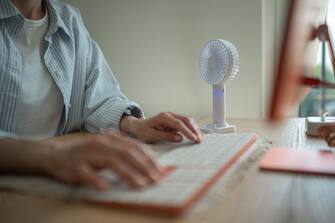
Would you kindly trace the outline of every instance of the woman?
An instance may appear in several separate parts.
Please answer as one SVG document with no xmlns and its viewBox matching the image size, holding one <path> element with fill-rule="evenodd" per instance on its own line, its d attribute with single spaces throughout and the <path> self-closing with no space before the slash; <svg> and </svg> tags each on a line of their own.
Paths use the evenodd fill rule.
<svg viewBox="0 0 335 223">
<path fill-rule="evenodd" d="M 137 104 L 127 99 L 121 92 L 118 84 L 97 44 L 90 36 L 84 25 L 78 10 L 67 4 L 54 0 L 0 0 L 0 7 L 0 171 L 47 174 L 67 183 L 87 184 L 102 190 L 108 188 L 108 183 L 97 175 L 98 170 L 108 168 L 132 185 L 141 187 L 158 181 L 163 173 L 162 169 L 153 159 L 140 141 L 148 142 L 169 141 L 180 142 L 183 136 L 197 143 L 201 143 L 201 135 L 195 122 L 187 117 L 168 112 L 163 113 L 148 119 L 144 119 L 142 110 Z M 120 129 L 121 135 L 106 129 Z"/>
</svg>

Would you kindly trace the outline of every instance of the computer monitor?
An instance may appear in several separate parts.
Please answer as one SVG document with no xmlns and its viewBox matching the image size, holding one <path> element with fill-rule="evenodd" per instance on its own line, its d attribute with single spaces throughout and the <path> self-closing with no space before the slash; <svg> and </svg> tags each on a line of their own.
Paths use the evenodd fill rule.
<svg viewBox="0 0 335 223">
<path fill-rule="evenodd" d="M 318 29 L 324 25 L 326 21 L 327 8 L 328 4 L 328 0 L 290 0 L 289 2 L 286 20 L 283 30 L 282 44 L 279 48 L 280 50 L 279 60 L 278 60 L 272 95 L 268 117 L 270 122 L 279 122 L 285 119 L 291 111 L 293 106 L 297 104 L 301 94 L 302 85 L 316 86 L 321 84 L 325 85 L 327 84 L 313 77 L 313 74 L 315 69 L 320 42 L 317 35 L 319 35 L 322 30 Z M 306 75 L 311 77 L 313 78 L 306 78 Z"/>
</svg>

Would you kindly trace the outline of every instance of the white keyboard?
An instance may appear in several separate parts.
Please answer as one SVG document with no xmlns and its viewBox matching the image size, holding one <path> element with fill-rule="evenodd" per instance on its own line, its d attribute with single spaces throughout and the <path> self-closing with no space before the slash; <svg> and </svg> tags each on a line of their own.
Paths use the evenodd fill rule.
<svg viewBox="0 0 335 223">
<path fill-rule="evenodd" d="M 211 134 L 204 136 L 204 140 L 202 144 L 196 144 L 186 143 L 179 145 L 157 157 L 159 163 L 166 166 L 174 166 L 177 168 L 163 179 L 159 184 L 139 190 L 132 189 L 123 183 L 121 183 L 112 175 L 106 172 L 102 174 L 111 182 L 111 190 L 104 192 L 100 192 L 92 190 L 88 188 L 82 188 L 75 191 L 75 196 L 80 199 L 88 200 L 96 202 L 109 203 L 115 206 L 119 205 L 124 206 L 139 207 L 151 209 L 156 206 L 157 210 L 179 213 L 183 211 L 193 204 L 196 199 L 213 183 L 244 152 L 256 139 L 255 134 L 229 134 L 225 135 Z"/>
</svg>

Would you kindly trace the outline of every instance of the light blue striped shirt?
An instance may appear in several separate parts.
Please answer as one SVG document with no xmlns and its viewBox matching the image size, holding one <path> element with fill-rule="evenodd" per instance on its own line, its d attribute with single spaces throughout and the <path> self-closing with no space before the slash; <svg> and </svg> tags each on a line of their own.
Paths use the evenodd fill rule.
<svg viewBox="0 0 335 223">
<path fill-rule="evenodd" d="M 57 135 L 63 134 L 84 129 L 91 132 L 96 132 L 103 128 L 113 128 L 118 129 L 120 120 L 123 114 L 131 110 L 132 115 L 142 117 L 143 113 L 139 106 L 125 97 L 120 90 L 119 85 L 105 59 L 98 45 L 90 36 L 84 25 L 78 10 L 67 4 L 54 0 L 45 0 L 50 17 L 49 28 L 45 36 L 46 50 L 44 56 L 44 63 L 62 95 L 63 103 L 63 112 Z M 16 40 L 24 23 L 24 17 L 9 0 L 0 0 L 0 138 L 15 137 L 16 112 L 20 95 L 22 76 L 22 61 L 21 54 L 16 45 Z"/>
</svg>

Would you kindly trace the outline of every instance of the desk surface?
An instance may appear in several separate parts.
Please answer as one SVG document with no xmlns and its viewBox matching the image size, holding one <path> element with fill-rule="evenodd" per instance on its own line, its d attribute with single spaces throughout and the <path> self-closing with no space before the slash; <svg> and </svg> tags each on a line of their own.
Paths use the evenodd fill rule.
<svg viewBox="0 0 335 223">
<path fill-rule="evenodd" d="M 174 219 L 159 216 L 116 210 L 94 205 L 83 204 L 52 200 L 10 192 L 0 191 L 0 222 L 12 223 L 23 222 L 29 222 L 40 223 L 44 222 L 53 223 L 59 222 L 63 223 L 72 222 L 115 222 L 119 223 L 142 222 L 188 222 L 192 223 L 203 222 L 277 222 L 300 222 L 304 223 L 311 222 L 335 222 L 335 177 L 271 172 L 263 172 L 258 169 L 258 163 L 256 162 L 246 170 L 245 176 L 218 205 L 208 211 L 182 218 Z M 321 139 L 305 137 L 304 129 L 304 119 L 290 119 L 286 125 L 276 129 L 265 125 L 262 121 L 251 119 L 230 119 L 231 123 L 236 125 L 239 132 L 255 132 L 262 136 L 271 138 L 274 144 L 283 146 L 317 148 L 327 146 Z M 199 119 L 199 123 L 203 123 L 205 119 Z"/>
</svg>

